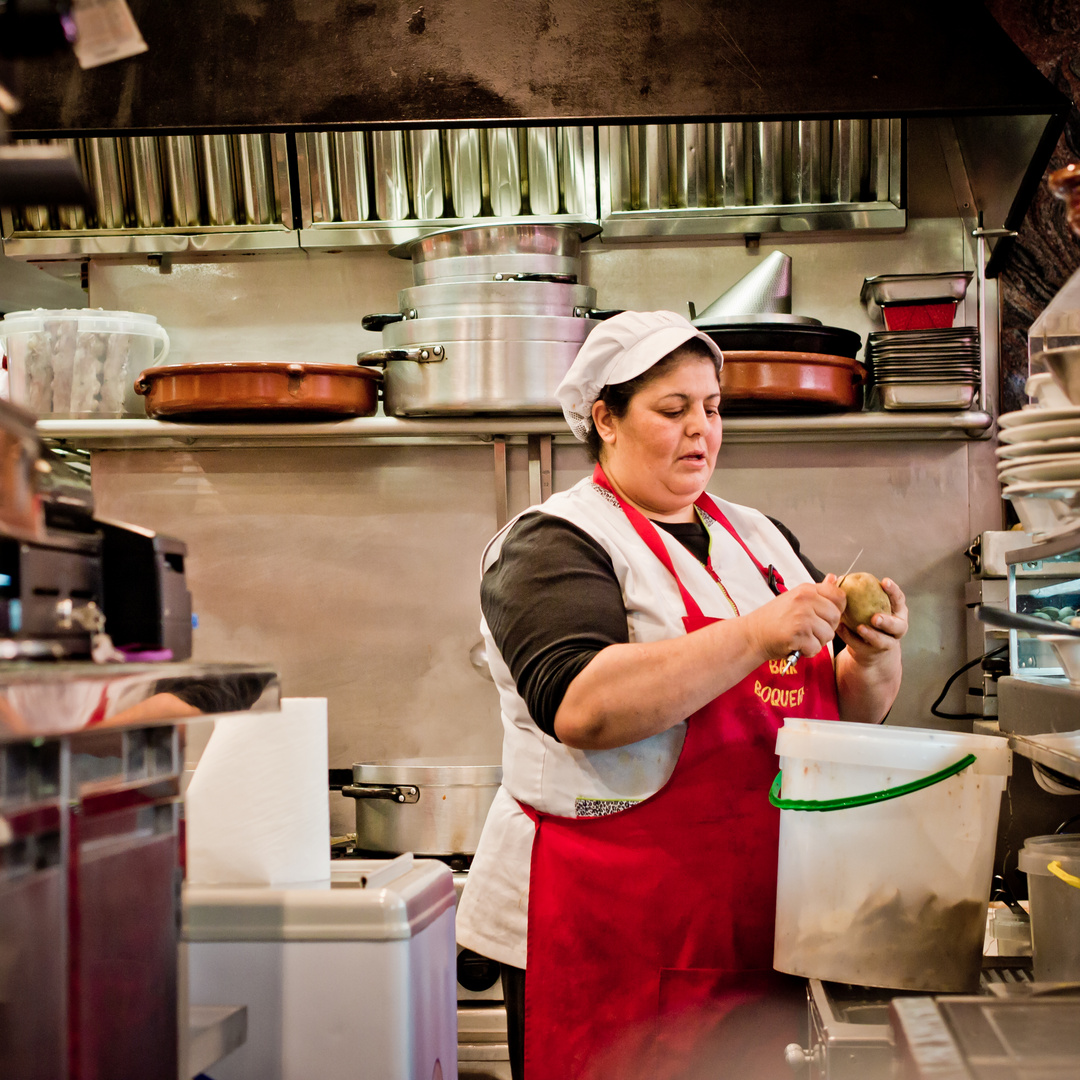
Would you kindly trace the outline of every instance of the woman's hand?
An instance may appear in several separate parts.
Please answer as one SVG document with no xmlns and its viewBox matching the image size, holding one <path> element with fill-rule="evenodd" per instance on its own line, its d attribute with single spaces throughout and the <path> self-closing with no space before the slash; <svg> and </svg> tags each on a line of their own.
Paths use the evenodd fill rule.
<svg viewBox="0 0 1080 1080">
<path fill-rule="evenodd" d="M 876 614 L 871 618 L 870 625 L 861 625 L 854 632 L 841 622 L 838 633 L 858 663 L 863 666 L 880 664 L 889 654 L 899 652 L 900 640 L 908 631 L 908 611 L 904 594 L 892 579 L 884 578 L 880 583 L 889 599 L 891 607 L 891 614 Z"/>
<path fill-rule="evenodd" d="M 784 658 L 797 651 L 803 656 L 812 657 L 833 639 L 846 603 L 846 595 L 837 587 L 835 575 L 829 574 L 822 583 L 800 585 L 778 596 L 766 604 L 745 616 L 743 620 L 748 634 L 757 644 L 766 659 Z"/>
<path fill-rule="evenodd" d="M 860 722 L 879 722 L 885 718 L 899 690 L 902 669 L 900 640 L 908 631 L 908 611 L 904 594 L 893 580 L 886 578 L 880 582 L 890 601 L 890 614 L 874 614 L 869 625 L 861 625 L 854 632 L 841 624 L 837 631 L 847 647 L 837 656 L 836 669 L 841 719 Z"/>
</svg>

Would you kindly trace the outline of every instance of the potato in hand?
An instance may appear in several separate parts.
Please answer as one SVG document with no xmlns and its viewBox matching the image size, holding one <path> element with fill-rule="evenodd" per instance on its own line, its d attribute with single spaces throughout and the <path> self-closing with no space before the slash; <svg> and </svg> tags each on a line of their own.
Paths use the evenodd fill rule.
<svg viewBox="0 0 1080 1080">
<path fill-rule="evenodd" d="M 891 610 L 891 602 L 875 575 L 863 572 L 848 573 L 837 584 L 847 596 L 847 604 L 841 618 L 845 626 L 854 631 L 858 625 L 869 625 L 873 614 L 889 614 Z"/>
</svg>

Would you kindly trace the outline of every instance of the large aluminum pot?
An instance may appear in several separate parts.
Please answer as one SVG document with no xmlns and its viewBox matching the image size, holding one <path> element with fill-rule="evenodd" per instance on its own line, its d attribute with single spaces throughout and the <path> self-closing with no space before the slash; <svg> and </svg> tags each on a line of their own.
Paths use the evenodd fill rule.
<svg viewBox="0 0 1080 1080">
<path fill-rule="evenodd" d="M 353 764 L 353 784 L 342 788 L 342 795 L 356 799 L 357 846 L 363 850 L 392 853 L 411 852 L 418 855 L 474 855 L 486 816 L 501 782 L 502 766 L 463 764 L 414 759 L 388 762 L 364 762 Z"/>
<path fill-rule="evenodd" d="M 559 414 L 561 410 L 554 393 L 578 352 L 583 341 L 600 320 L 580 317 L 479 316 L 475 317 L 416 319 L 389 324 L 383 331 L 384 349 L 358 356 L 359 365 L 385 365 L 384 410 L 391 416 L 503 414 Z"/>
<path fill-rule="evenodd" d="M 473 225 L 437 231 L 391 248 L 390 255 L 412 261 L 415 285 L 450 280 L 490 280 L 495 273 L 515 274 L 524 272 L 578 277 L 581 243 L 599 234 L 601 228 L 594 223 L 547 223 L 538 221 Z"/>
</svg>

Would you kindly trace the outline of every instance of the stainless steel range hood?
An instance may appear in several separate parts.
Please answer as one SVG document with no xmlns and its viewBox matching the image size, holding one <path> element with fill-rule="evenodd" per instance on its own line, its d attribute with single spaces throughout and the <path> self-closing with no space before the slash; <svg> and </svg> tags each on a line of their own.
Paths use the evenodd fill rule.
<svg viewBox="0 0 1080 1080">
<path fill-rule="evenodd" d="M 978 0 L 900 0 L 890 5 L 871 5 L 862 0 L 776 0 L 764 8 L 758 0 L 546 0 L 408 0 L 343 3 L 331 0 L 261 6 L 246 0 L 191 0 L 183 6 L 131 0 L 149 53 L 85 72 L 69 56 L 22 62 L 20 93 L 26 107 L 12 122 L 17 136 L 50 138 L 59 134 L 173 131 L 231 131 L 536 124 L 605 124 L 942 116 L 952 118 L 986 228 L 1019 225 L 1064 122 L 1069 103 L 1025 58 Z"/>
</svg>

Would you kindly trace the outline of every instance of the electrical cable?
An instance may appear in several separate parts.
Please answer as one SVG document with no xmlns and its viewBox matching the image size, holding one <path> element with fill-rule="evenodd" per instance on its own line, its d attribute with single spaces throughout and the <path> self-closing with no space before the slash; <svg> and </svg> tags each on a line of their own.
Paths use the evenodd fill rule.
<svg viewBox="0 0 1080 1080">
<path fill-rule="evenodd" d="M 1008 650 L 1008 645 L 1006 644 L 984 654 L 977 658 L 968 662 L 955 671 L 946 682 L 941 692 L 930 708 L 931 714 L 936 717 L 946 719 L 983 719 L 983 714 L 963 713 L 950 713 L 942 711 L 938 708 L 948 693 L 954 682 L 965 672 L 991 658 L 1000 655 Z"/>
</svg>

